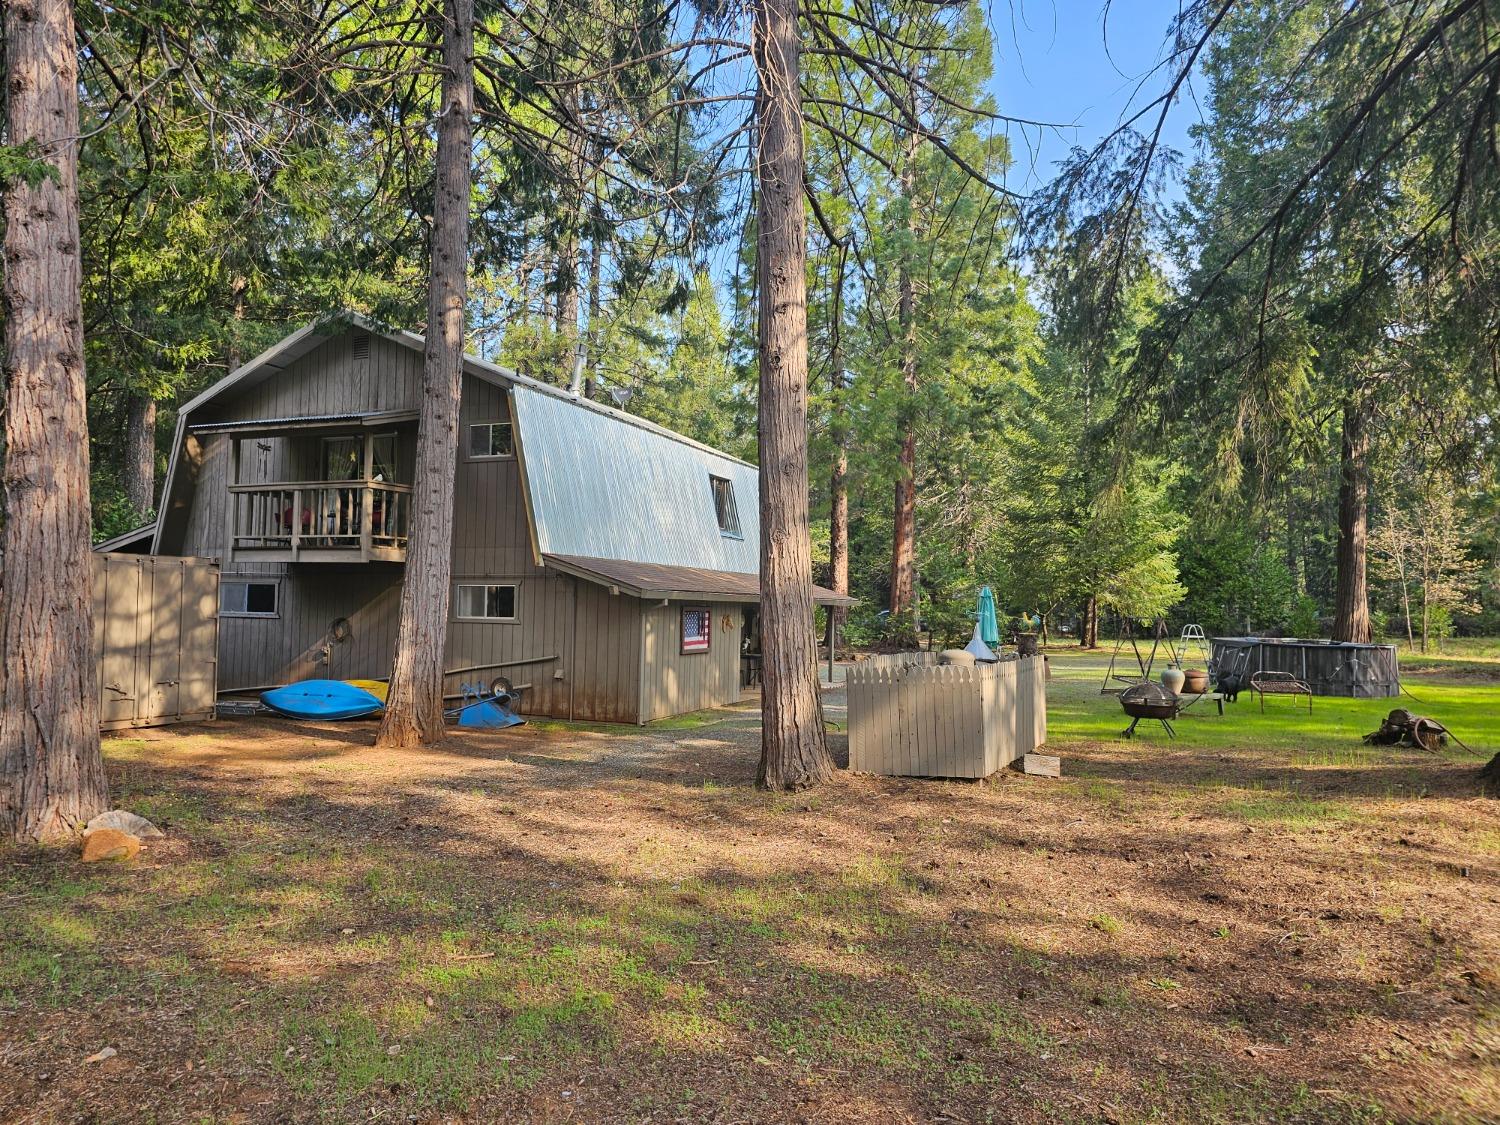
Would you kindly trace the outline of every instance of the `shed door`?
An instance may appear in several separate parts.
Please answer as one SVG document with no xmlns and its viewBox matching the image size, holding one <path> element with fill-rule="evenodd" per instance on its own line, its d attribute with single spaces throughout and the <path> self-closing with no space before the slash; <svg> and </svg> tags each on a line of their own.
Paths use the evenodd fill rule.
<svg viewBox="0 0 1500 1125">
<path fill-rule="evenodd" d="M 105 556 L 104 565 L 95 566 L 95 588 L 96 626 L 101 632 L 100 686 L 102 723 L 127 723 L 137 716 L 137 645 L 149 622 L 149 607 L 141 589 L 142 567 L 136 560 Z"/>
<path fill-rule="evenodd" d="M 150 568 L 150 615 L 149 665 L 150 686 L 143 718 L 152 719 L 179 714 L 178 706 L 181 671 L 181 614 L 183 599 L 183 570 L 180 563 L 159 563 Z"/>
</svg>

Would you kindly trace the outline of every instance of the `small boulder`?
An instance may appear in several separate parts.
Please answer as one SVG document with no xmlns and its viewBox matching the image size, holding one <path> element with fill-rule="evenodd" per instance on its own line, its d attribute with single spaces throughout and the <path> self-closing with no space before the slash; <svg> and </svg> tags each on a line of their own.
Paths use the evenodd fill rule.
<svg viewBox="0 0 1500 1125">
<path fill-rule="evenodd" d="M 141 841 L 137 837 L 114 828 L 106 828 L 94 830 L 85 838 L 82 859 L 86 863 L 104 860 L 128 860 L 134 858 L 141 850 Z"/>
<path fill-rule="evenodd" d="M 147 819 L 124 809 L 113 809 L 99 815 L 89 821 L 84 830 L 85 838 L 98 829 L 111 828 L 143 839 L 164 837 L 164 833 Z"/>
</svg>

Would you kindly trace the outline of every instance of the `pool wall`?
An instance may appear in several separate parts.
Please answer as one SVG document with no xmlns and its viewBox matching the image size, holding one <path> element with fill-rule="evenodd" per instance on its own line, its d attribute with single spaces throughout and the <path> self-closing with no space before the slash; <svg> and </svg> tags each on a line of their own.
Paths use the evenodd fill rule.
<svg viewBox="0 0 1500 1125">
<path fill-rule="evenodd" d="M 1398 696 L 1401 690 L 1396 645 L 1354 644 L 1292 638 L 1216 637 L 1211 639 L 1216 685 L 1221 690 L 1250 690 L 1249 678 L 1257 671 L 1285 671 L 1308 683 L 1315 695 L 1360 698 L 1388 698 Z M 1232 673 L 1238 665 L 1237 653 L 1246 651 L 1244 670 L 1237 683 Z"/>
</svg>

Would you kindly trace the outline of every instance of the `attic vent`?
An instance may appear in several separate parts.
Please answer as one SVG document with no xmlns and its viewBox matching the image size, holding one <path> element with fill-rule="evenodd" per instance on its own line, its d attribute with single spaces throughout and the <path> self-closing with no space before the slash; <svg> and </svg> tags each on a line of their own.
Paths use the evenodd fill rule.
<svg viewBox="0 0 1500 1125">
<path fill-rule="evenodd" d="M 357 361 L 363 361 L 368 359 L 370 346 L 370 334 L 363 332 L 354 334 L 352 340 L 353 358 Z"/>
</svg>

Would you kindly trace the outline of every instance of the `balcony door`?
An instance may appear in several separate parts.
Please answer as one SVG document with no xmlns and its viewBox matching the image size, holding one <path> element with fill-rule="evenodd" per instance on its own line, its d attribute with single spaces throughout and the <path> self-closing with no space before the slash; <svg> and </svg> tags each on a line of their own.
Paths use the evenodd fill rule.
<svg viewBox="0 0 1500 1125">
<path fill-rule="evenodd" d="M 360 436 L 326 437 L 322 439 L 321 480 L 335 482 L 362 480 L 364 475 L 364 455 L 363 442 L 368 439 L 371 444 L 371 479 L 391 483 L 405 483 L 398 435 L 393 432 Z"/>
<path fill-rule="evenodd" d="M 361 479 L 363 475 L 363 457 L 362 438 L 358 436 L 340 436 L 322 438 L 322 481 L 348 481 Z"/>
</svg>

